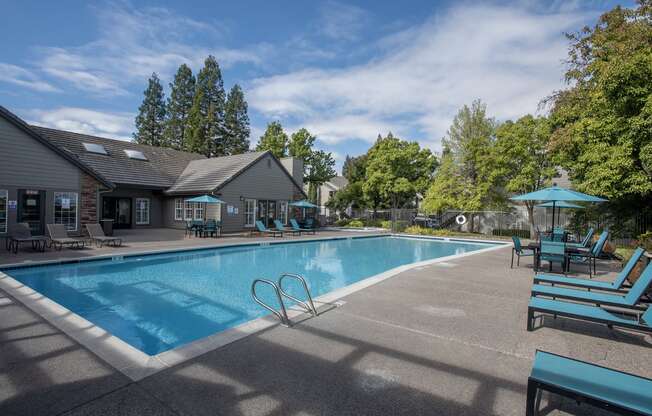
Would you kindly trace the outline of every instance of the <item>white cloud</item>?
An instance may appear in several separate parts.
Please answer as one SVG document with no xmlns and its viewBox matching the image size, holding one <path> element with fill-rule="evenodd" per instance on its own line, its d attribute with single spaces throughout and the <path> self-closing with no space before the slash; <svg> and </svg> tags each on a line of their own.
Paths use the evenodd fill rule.
<svg viewBox="0 0 652 416">
<path fill-rule="evenodd" d="M 53 110 L 33 110 L 28 112 L 29 120 L 31 124 L 58 129 L 109 138 L 130 141 L 133 130 L 133 125 L 134 115 L 129 113 L 117 113 L 103 112 L 73 107 L 61 107 Z"/>
<path fill-rule="evenodd" d="M 334 1 L 329 1 L 321 6 L 320 14 L 321 16 L 319 24 L 319 32 L 325 36 L 337 40 L 353 40 L 357 39 L 359 33 L 370 19 L 369 13 L 363 9 L 359 7 Z"/>
<path fill-rule="evenodd" d="M 59 92 L 59 89 L 58 89 L 49 83 L 40 79 L 35 73 L 24 68 L 14 65 L 0 62 L 0 81 L 9 83 L 30 89 L 40 92 Z"/>
<path fill-rule="evenodd" d="M 312 68 L 280 75 L 256 79 L 249 85 L 248 98 L 251 107 L 270 117 L 292 120 L 296 124 L 312 127 L 323 141 L 333 143 L 352 138 L 374 141 L 377 135 L 390 130 L 399 135 L 410 134 L 424 137 L 413 137 L 436 148 L 458 108 L 479 97 L 486 102 L 490 113 L 500 119 L 511 118 L 535 111 L 540 100 L 562 85 L 563 60 L 568 47 L 562 32 L 576 29 L 588 21 L 588 16 L 575 11 L 541 13 L 525 7 L 475 6 L 452 8 L 443 15 L 434 16 L 421 25 L 392 35 L 378 43 L 384 53 L 363 64 L 328 70 Z"/>
<path fill-rule="evenodd" d="M 142 84 L 155 71 L 165 80 L 171 78 L 180 64 L 185 63 L 197 70 L 209 54 L 215 55 L 221 66 L 226 67 L 242 62 L 258 63 L 263 49 L 231 49 L 222 47 L 208 46 L 221 43 L 224 32 L 220 30 L 224 25 L 202 22 L 175 14 L 164 8 L 154 8 L 134 9 L 122 3 L 110 3 L 97 10 L 99 35 L 96 40 L 78 47 L 39 48 L 39 52 L 43 55 L 40 65 L 41 69 L 50 76 L 70 83 L 78 89 L 102 95 L 127 95 L 131 84 Z"/>
</svg>

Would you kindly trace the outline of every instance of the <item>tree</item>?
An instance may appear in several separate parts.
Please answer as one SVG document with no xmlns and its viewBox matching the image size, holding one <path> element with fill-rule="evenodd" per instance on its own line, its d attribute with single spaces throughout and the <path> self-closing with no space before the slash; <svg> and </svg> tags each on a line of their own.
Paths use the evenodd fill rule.
<svg viewBox="0 0 652 416">
<path fill-rule="evenodd" d="M 463 203 L 459 200 L 462 193 L 462 181 L 460 177 L 460 172 L 450 149 L 444 147 L 438 169 L 434 178 L 425 195 L 422 207 L 426 212 L 440 212 L 448 209 L 461 207 Z"/>
<path fill-rule="evenodd" d="M 207 156 L 221 156 L 226 154 L 224 134 L 225 95 L 220 67 L 214 56 L 210 55 L 204 62 L 204 66 L 198 74 L 196 84 L 196 90 L 195 97 L 199 96 L 201 91 L 201 100 L 199 101 L 200 111 L 204 118 L 203 124 L 205 128 L 205 132 L 202 138 L 208 143 L 199 147 L 209 150 Z"/>
<path fill-rule="evenodd" d="M 497 128 L 493 157 L 495 162 L 494 178 L 496 183 L 500 183 L 507 192 L 518 194 L 536 191 L 549 185 L 556 172 L 548 146 L 551 132 L 549 120 L 543 117 L 537 118 L 527 115 L 514 122 L 508 121 Z M 531 228 L 533 236 L 535 227 L 533 212 L 536 201 L 524 201 L 527 209 Z"/>
<path fill-rule="evenodd" d="M 351 157 L 347 155 L 343 164 L 342 175 L 351 183 L 359 182 L 364 180 L 366 168 L 367 155 L 365 154 L 355 157 Z"/>
<path fill-rule="evenodd" d="M 165 115 L 164 93 L 157 74 L 154 72 L 148 81 L 148 86 L 144 93 L 144 99 L 139 109 L 139 113 L 135 119 L 135 123 L 137 130 L 133 135 L 136 142 L 140 144 L 145 144 L 155 146 L 162 146 L 166 144 L 163 139 L 163 134 Z"/>
<path fill-rule="evenodd" d="M 569 173 L 569 177 L 577 190 L 609 198 L 612 205 L 617 204 L 632 212 L 649 208 L 652 198 L 652 82 L 652 2 L 641 0 L 635 10 L 617 7 L 601 16 L 597 24 L 592 28 L 586 27 L 581 32 L 567 35 L 570 41 L 568 66 L 565 77 L 570 87 L 548 98 L 552 105 L 551 119 L 554 130 L 550 141 L 557 160 Z"/>
<path fill-rule="evenodd" d="M 211 156 L 210 141 L 209 143 L 208 137 L 207 116 L 202 112 L 203 90 L 198 89 L 193 100 L 193 104 L 189 112 L 188 119 L 188 123 L 184 131 L 184 151 L 199 153 L 209 157 Z"/>
<path fill-rule="evenodd" d="M 174 78 L 174 82 L 170 84 L 170 96 L 167 101 L 164 137 L 165 142 L 171 147 L 177 149 L 184 149 L 184 144 L 185 130 L 188 123 L 188 118 L 193 102 L 195 91 L 195 79 L 190 68 L 186 64 L 182 64 L 178 69 Z"/>
<path fill-rule="evenodd" d="M 335 165 L 335 161 L 330 152 L 326 152 L 322 150 L 317 150 L 311 152 L 308 158 L 306 168 L 306 174 L 303 181 L 309 184 L 309 198 L 312 202 L 316 202 L 317 198 L 317 188 L 322 185 L 336 175 L 334 168 Z"/>
<path fill-rule="evenodd" d="M 365 195 L 372 203 L 375 211 L 381 200 L 387 201 L 392 208 L 397 208 L 415 199 L 417 193 L 425 192 L 430 182 L 437 163 L 436 159 L 428 149 L 422 149 L 417 142 L 408 142 L 395 137 L 390 133 L 387 137 L 378 139 L 367 154 L 365 180 L 362 187 Z"/>
<path fill-rule="evenodd" d="M 255 151 L 270 151 L 276 158 L 282 158 L 287 156 L 288 138 L 281 125 L 277 120 L 268 124 L 265 133 L 260 138 Z"/>
<path fill-rule="evenodd" d="M 452 200 L 458 204 L 457 208 L 469 212 L 470 228 L 473 233 L 474 225 L 475 211 L 479 211 L 496 202 L 495 197 L 500 194 L 495 192 L 492 171 L 493 167 L 492 148 L 496 123 L 492 118 L 488 118 L 486 114 L 486 105 L 479 100 L 475 100 L 470 107 L 464 105 L 455 117 L 446 137 L 442 141 L 444 149 L 450 152 L 451 164 L 447 169 L 454 170 L 456 183 L 447 183 L 449 178 L 438 178 L 445 173 L 440 171 L 435 178 L 435 182 L 440 184 L 443 192 L 447 191 L 452 193 L 430 193 L 428 206 L 447 206 Z"/>
<path fill-rule="evenodd" d="M 224 149 L 224 153 L 228 155 L 246 153 L 249 149 L 249 138 L 250 132 L 248 112 L 248 105 L 244 98 L 244 94 L 240 86 L 236 84 L 230 90 L 226 101 L 224 121 L 224 138 L 225 144 Z"/>
<path fill-rule="evenodd" d="M 307 171 L 307 166 L 313 151 L 313 146 L 316 139 L 307 129 L 302 128 L 291 135 L 288 145 L 288 151 L 289 155 L 302 160 L 304 164 L 304 171 Z"/>
</svg>

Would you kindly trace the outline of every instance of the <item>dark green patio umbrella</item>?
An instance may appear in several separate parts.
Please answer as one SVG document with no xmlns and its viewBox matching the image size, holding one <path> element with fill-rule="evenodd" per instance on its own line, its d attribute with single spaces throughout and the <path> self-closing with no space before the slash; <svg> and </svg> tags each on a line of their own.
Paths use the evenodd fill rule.
<svg viewBox="0 0 652 416">
<path fill-rule="evenodd" d="M 510 198 L 512 201 L 545 201 L 552 202 L 553 214 L 557 204 L 561 201 L 588 202 L 604 202 L 608 200 L 557 186 L 553 186 L 536 191 Z M 554 229 L 554 214 L 553 216 L 552 228 Z"/>
</svg>

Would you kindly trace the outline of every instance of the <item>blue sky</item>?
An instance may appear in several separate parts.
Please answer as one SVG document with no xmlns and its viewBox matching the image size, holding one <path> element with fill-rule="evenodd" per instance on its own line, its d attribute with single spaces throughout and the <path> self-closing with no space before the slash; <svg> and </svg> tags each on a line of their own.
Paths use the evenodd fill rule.
<svg viewBox="0 0 652 416">
<path fill-rule="evenodd" d="M 289 133 L 303 126 L 318 136 L 318 146 L 335 154 L 339 167 L 345 155 L 363 154 L 378 135 L 391 131 L 404 139 L 416 140 L 436 151 L 457 109 L 478 97 L 487 103 L 489 113 L 501 121 L 538 111 L 538 101 L 563 85 L 563 62 L 568 47 L 563 32 L 578 30 L 618 3 L 610 1 L 494 2 L 378 1 L 273 1 L 195 1 L 133 2 L 121 1 L 84 2 L 74 1 L 57 2 L 57 7 L 44 7 L 41 1 L 4 2 L 0 30 L 0 103 L 31 123 L 127 140 L 133 131 L 133 120 L 149 75 L 156 71 L 167 86 L 180 63 L 188 63 L 196 74 L 207 54 L 214 54 L 222 67 L 226 88 L 238 83 L 244 88 L 252 123 L 252 145 L 256 142 L 269 121 L 280 120 Z"/>
</svg>

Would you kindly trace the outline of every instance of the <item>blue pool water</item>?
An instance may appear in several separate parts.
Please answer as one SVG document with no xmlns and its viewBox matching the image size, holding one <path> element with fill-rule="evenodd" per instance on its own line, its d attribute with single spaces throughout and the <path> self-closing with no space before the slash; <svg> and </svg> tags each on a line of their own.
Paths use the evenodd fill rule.
<svg viewBox="0 0 652 416">
<path fill-rule="evenodd" d="M 250 286 L 254 278 L 276 279 L 283 272 L 299 273 L 307 278 L 313 298 L 402 265 L 487 248 L 488 244 L 391 237 L 387 236 L 278 244 L 266 246 L 254 245 L 130 257 L 119 260 L 103 260 L 3 270 L 7 274 L 104 329 L 147 354 L 153 355 L 221 331 L 267 314 L 250 296 Z M 260 286 L 261 297 L 274 304 L 271 290 Z M 295 283 L 288 280 L 285 284 L 288 288 Z M 287 290 L 299 296 L 301 291 Z"/>
</svg>

